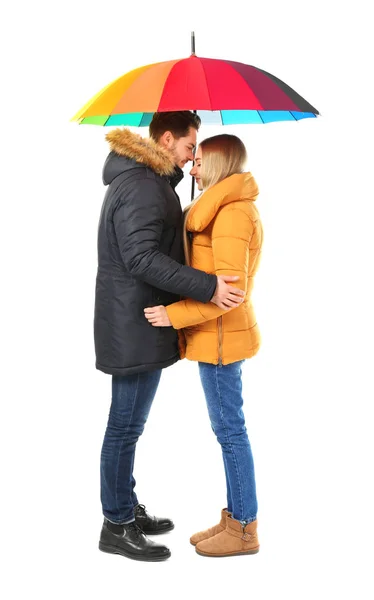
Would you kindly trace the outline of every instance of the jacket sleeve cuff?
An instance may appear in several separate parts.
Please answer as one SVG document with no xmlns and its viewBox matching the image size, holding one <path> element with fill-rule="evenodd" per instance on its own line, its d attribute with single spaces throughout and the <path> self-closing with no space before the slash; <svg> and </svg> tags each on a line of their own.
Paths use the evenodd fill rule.
<svg viewBox="0 0 374 600">
<path fill-rule="evenodd" d="M 180 317 L 180 315 L 178 319 L 178 312 L 180 313 L 181 312 L 179 307 L 177 306 L 181 303 L 175 303 L 173 304 L 165 307 L 168 315 L 168 317 L 174 329 L 178 330 L 183 328 L 184 326 L 183 320 Z"/>
<path fill-rule="evenodd" d="M 203 303 L 207 303 L 211 301 L 215 293 L 218 281 L 217 276 L 215 275 L 210 275 L 211 279 L 211 282 L 209 287 L 207 291 L 206 297 L 202 301 Z"/>
</svg>

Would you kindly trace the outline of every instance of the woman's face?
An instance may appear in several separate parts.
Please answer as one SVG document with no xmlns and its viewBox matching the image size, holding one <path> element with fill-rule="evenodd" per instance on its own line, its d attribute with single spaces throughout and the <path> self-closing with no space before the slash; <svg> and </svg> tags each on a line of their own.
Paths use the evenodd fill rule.
<svg viewBox="0 0 374 600">
<path fill-rule="evenodd" d="M 195 156 L 195 160 L 194 165 L 190 172 L 190 175 L 194 177 L 199 191 L 203 190 L 203 188 L 201 180 L 201 173 L 202 157 L 202 153 L 200 145 L 197 149 Z"/>
</svg>

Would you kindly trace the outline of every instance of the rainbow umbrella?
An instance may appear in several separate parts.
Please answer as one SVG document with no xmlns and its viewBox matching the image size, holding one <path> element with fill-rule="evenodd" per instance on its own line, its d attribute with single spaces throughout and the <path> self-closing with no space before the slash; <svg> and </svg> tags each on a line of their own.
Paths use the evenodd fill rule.
<svg viewBox="0 0 374 600">
<path fill-rule="evenodd" d="M 190 57 L 142 66 L 123 75 L 108 85 L 92 98 L 72 119 L 81 124 L 91 124 L 107 126 L 149 126 L 154 112 L 188 110 L 197 111 L 203 124 L 221 125 L 267 123 L 277 121 L 297 121 L 307 118 L 315 118 L 320 112 L 310 104 L 288 85 L 270 73 L 253 66 L 233 61 L 198 57 L 195 53 L 195 39 L 192 33 L 192 53 Z"/>
</svg>

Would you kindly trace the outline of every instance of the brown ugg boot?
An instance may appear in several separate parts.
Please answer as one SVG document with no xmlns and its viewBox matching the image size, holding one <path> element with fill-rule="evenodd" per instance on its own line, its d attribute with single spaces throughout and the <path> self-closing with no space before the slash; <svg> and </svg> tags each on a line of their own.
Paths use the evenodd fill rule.
<svg viewBox="0 0 374 600">
<path fill-rule="evenodd" d="M 190 539 L 190 543 L 195 546 L 199 542 L 207 539 L 214 536 L 219 533 L 225 530 L 226 526 L 226 520 L 230 513 L 228 513 L 227 509 L 222 509 L 221 514 L 221 519 L 220 523 L 206 530 L 197 533 L 193 535 Z"/>
<path fill-rule="evenodd" d="M 196 552 L 201 555 L 206 556 L 219 557 L 240 555 L 247 554 L 256 554 L 259 550 L 259 544 L 257 534 L 257 520 L 250 523 L 244 526 L 238 521 L 227 515 L 225 530 L 208 539 L 198 542 L 196 546 Z"/>
</svg>

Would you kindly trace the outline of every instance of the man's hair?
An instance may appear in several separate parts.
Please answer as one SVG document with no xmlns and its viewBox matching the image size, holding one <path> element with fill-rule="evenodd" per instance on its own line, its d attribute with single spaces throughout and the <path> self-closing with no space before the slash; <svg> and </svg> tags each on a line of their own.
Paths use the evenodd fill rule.
<svg viewBox="0 0 374 600">
<path fill-rule="evenodd" d="M 212 186 L 231 175 L 243 172 L 247 157 L 246 149 L 243 143 L 237 136 L 228 134 L 222 134 L 205 139 L 199 144 L 202 151 L 202 164 L 201 177 L 204 190 Z"/>
<path fill-rule="evenodd" d="M 198 115 L 190 111 L 175 111 L 173 112 L 158 112 L 154 113 L 152 120 L 149 126 L 150 137 L 158 142 L 160 138 L 166 131 L 170 131 L 176 139 L 187 136 L 190 128 L 194 128 L 198 131 L 202 121 Z"/>
</svg>

